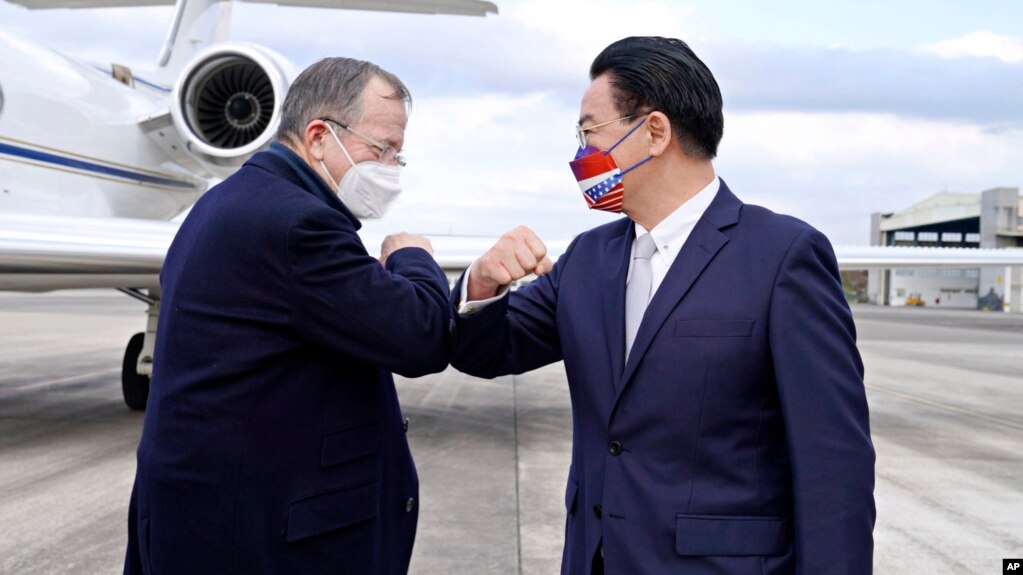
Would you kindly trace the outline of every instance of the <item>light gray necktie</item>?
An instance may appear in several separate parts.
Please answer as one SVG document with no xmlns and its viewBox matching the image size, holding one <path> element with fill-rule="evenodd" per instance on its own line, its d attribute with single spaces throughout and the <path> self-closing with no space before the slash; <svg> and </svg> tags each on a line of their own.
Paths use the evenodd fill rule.
<svg viewBox="0 0 1023 575">
<path fill-rule="evenodd" d="M 636 239 L 630 277 L 626 288 L 625 307 L 625 334 L 626 352 L 625 356 L 627 361 L 651 294 L 652 274 L 650 258 L 656 250 L 656 246 L 651 234 L 647 233 L 640 236 Z"/>
</svg>

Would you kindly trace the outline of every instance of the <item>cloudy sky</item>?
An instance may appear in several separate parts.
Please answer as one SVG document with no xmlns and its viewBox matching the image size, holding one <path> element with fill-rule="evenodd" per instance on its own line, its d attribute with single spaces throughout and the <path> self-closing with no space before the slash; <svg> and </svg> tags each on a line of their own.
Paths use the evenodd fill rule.
<svg viewBox="0 0 1023 575">
<path fill-rule="evenodd" d="M 1012 0 L 798 0 L 750 1 L 497 0 L 500 15 L 478 18 L 319 10 L 245 4 L 233 6 L 230 39 L 256 42 L 277 50 L 300 68 L 330 54 L 369 59 L 400 75 L 413 90 L 414 106 L 406 140 L 405 193 L 389 217 L 370 229 L 493 235 L 522 222 L 549 238 L 565 238 L 616 216 L 587 210 L 566 163 L 575 155 L 574 127 L 590 61 L 608 43 L 628 35 L 664 35 L 685 39 L 714 72 L 725 100 L 725 135 L 714 167 L 741 199 L 807 220 L 842 245 L 867 243 L 871 211 L 897 211 L 940 191 L 976 192 L 997 186 L 1023 186 L 1023 2 Z M 139 70 L 155 63 L 172 12 L 170 7 L 34 12 L 0 2 L 0 27 L 88 60 L 126 63 Z"/>
</svg>

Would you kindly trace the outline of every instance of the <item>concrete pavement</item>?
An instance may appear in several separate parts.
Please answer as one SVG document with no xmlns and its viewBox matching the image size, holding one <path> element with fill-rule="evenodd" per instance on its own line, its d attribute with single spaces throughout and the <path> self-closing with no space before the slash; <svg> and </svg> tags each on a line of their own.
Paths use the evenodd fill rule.
<svg viewBox="0 0 1023 575">
<path fill-rule="evenodd" d="M 939 310 L 856 308 L 860 347 L 865 362 L 874 441 L 878 451 L 875 574 L 998 573 L 1002 558 L 1023 556 L 1023 317 Z M 145 325 L 145 307 L 120 294 L 103 292 L 70 292 L 41 295 L 0 294 L 0 574 L 119 573 L 123 557 L 126 513 L 142 416 L 125 408 L 120 397 L 119 368 L 125 342 Z M 397 381 L 404 411 L 411 421 L 409 433 L 421 480 L 420 525 L 411 570 L 415 574 L 547 574 L 559 571 L 564 515 L 563 497 L 571 443 L 570 407 L 561 364 L 525 375 L 484 381 L 451 370 L 425 378 Z"/>
</svg>

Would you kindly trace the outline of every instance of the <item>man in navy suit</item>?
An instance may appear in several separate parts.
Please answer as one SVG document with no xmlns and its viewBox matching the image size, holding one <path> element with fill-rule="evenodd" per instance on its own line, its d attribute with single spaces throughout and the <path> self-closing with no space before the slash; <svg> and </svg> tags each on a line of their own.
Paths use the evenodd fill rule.
<svg viewBox="0 0 1023 575">
<path fill-rule="evenodd" d="M 715 173 L 712 162 L 723 132 L 722 99 L 712 74 L 683 41 L 662 38 L 628 38 L 610 45 L 593 62 L 579 120 L 580 153 L 571 165 L 589 206 L 629 216 L 578 235 L 552 269 L 543 244 L 527 227 L 512 230 L 471 266 L 453 294 L 458 316 L 453 366 L 483 378 L 520 373 L 563 359 L 573 407 L 573 450 L 566 491 L 567 523 L 562 568 L 564 574 L 806 575 L 871 573 L 872 565 L 874 460 L 860 357 L 833 250 L 825 237 L 804 222 L 741 202 Z M 510 295 L 506 285 L 533 271 L 542 277 Z"/>
<path fill-rule="evenodd" d="M 448 362 L 450 313 L 446 278 L 433 259 L 428 240 L 404 233 L 386 238 L 379 259 L 370 256 L 357 235 L 361 217 L 379 217 L 396 194 L 410 94 L 398 78 L 368 62 L 333 57 L 311 66 L 296 79 L 285 100 L 276 142 L 198 200 L 170 247 L 160 278 L 163 296 L 151 391 L 137 457 L 137 473 L 131 500 L 125 574 L 279 573 L 402 574 L 407 572 L 417 525 L 418 482 L 391 373 L 414 377 L 443 370 Z"/>
</svg>

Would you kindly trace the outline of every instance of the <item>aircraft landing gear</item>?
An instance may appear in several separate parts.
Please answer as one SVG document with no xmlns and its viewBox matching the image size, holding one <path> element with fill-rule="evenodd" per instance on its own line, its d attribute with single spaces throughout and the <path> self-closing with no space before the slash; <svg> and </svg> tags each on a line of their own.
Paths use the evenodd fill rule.
<svg viewBox="0 0 1023 575">
<path fill-rule="evenodd" d="M 148 304 L 148 319 L 146 331 L 138 333 L 131 337 L 125 351 L 122 367 L 122 390 L 125 403 L 130 409 L 137 411 L 145 411 L 150 389 L 150 378 L 153 368 L 153 358 L 160 305 L 160 292 L 158 288 L 149 289 L 147 293 L 131 288 L 117 288 L 123 293 Z"/>
<path fill-rule="evenodd" d="M 126 349 L 122 365 L 122 390 L 125 403 L 131 410 L 140 411 L 145 410 L 149 392 L 150 379 L 147 375 L 139 374 L 136 367 L 141 350 L 142 352 L 145 334 L 140 332 L 131 337 Z"/>
</svg>

